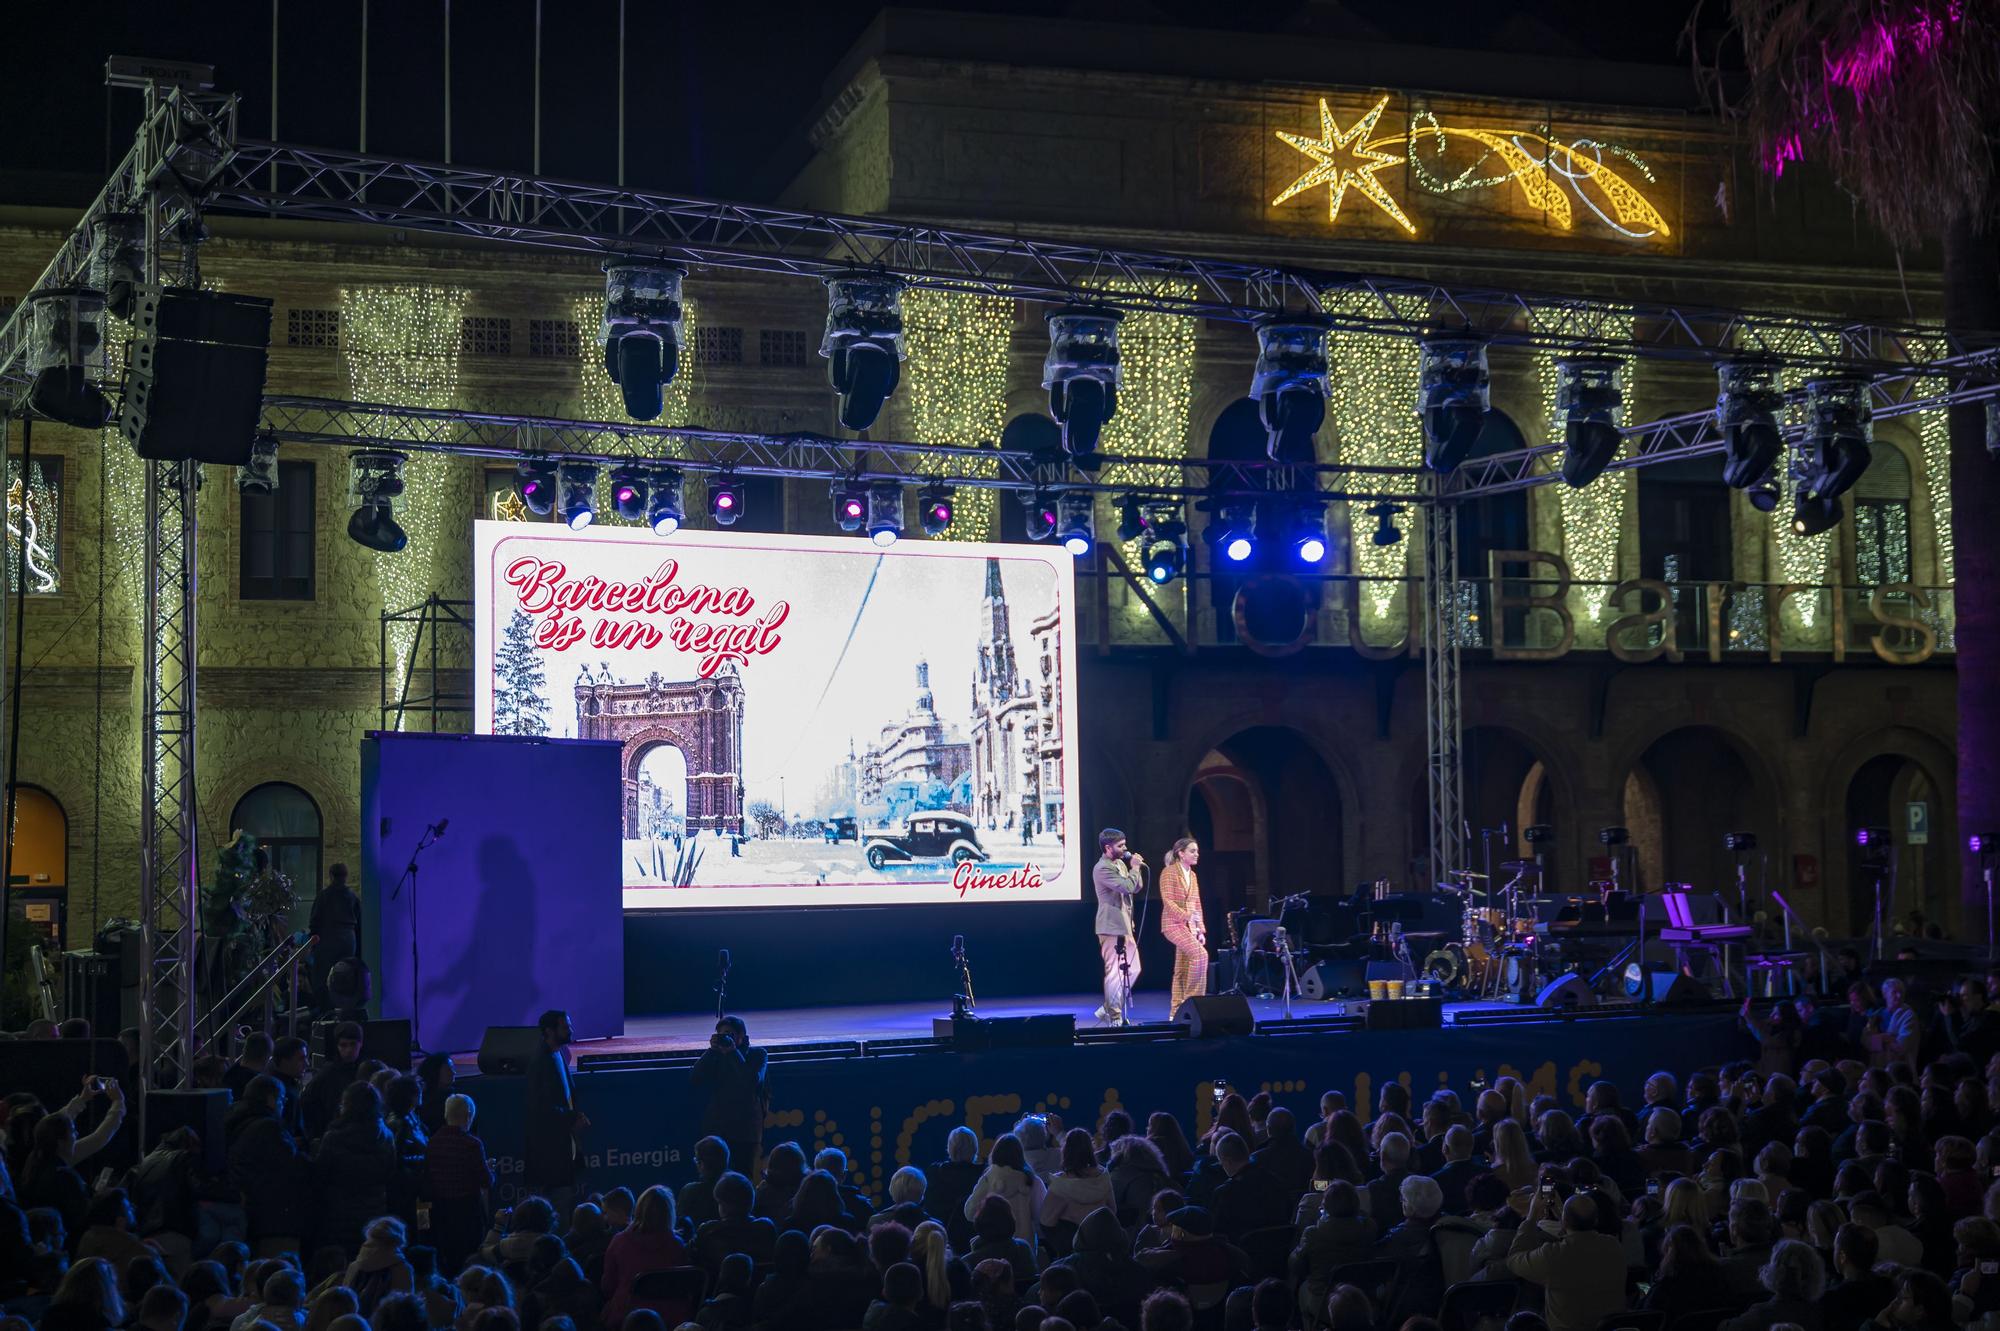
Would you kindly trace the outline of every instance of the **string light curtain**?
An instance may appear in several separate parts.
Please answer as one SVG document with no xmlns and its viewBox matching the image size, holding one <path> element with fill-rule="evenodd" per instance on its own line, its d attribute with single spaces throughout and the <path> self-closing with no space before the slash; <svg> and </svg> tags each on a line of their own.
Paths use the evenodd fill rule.
<svg viewBox="0 0 2000 1331">
<path fill-rule="evenodd" d="M 1179 460 L 1187 456 L 1194 383 L 1195 320 L 1157 311 L 1129 311 L 1118 327 L 1122 376 L 1115 415 L 1103 427 L 1100 447 L 1106 454 L 1154 456 Z M 1167 465 L 1151 465 L 1127 470 L 1138 486 L 1175 487 L 1181 480 L 1180 468 Z M 1111 532 L 1119 521 L 1109 498 L 1099 497 L 1098 531 Z M 1142 539 L 1122 544 L 1128 566 L 1139 567 Z M 1197 293 L 1192 283 L 1171 283 L 1163 294 L 1192 298 Z M 1110 292 L 1134 292 L 1139 284 L 1121 279 L 1106 286 Z"/>
<path fill-rule="evenodd" d="M 1618 582 L 1620 541 L 1634 477 L 1622 471 L 1607 471 L 1582 489 L 1557 484 L 1565 556 L 1577 585 L 1570 592 L 1571 609 L 1576 618 L 1579 645 L 1603 646 L 1602 627 L 1614 616 L 1606 604 L 1611 587 Z M 1533 363 L 1540 408 L 1539 427 L 1545 440 L 1560 442 L 1563 434 L 1556 417 L 1558 380 L 1556 352 L 1537 351 Z M 1594 330 L 1610 340 L 1629 340 L 1634 330 L 1630 315 L 1605 315 Z M 1638 361 L 1635 357 L 1622 363 L 1621 378 L 1629 425 Z"/>
<path fill-rule="evenodd" d="M 1777 464 L 1781 500 L 1768 519 L 1776 549 L 1779 574 L 1784 583 L 1816 587 L 1826 582 L 1840 526 L 1814 536 L 1802 536 L 1791 529 L 1797 485 L 1788 464 L 1791 452 L 1789 445 Z M 1788 334 L 1777 338 L 1777 352 L 1788 359 L 1781 372 L 1781 386 L 1789 394 L 1803 388 L 1808 373 L 1793 366 L 1790 355 L 1809 353 L 1810 341 L 1804 334 Z M 1817 594 L 1787 596 L 1783 608 L 1804 630 L 1813 630 L 1818 620 L 1819 598 Z M 1806 418 L 1803 402 L 1787 407 L 1784 422 L 1788 430 L 1803 425 Z"/>
<path fill-rule="evenodd" d="M 462 288 L 425 285 L 368 285 L 341 288 L 342 347 L 354 400 L 438 409 L 458 406 L 462 319 L 470 294 Z M 385 610 L 400 611 L 419 605 L 434 590 L 447 536 L 458 532 L 472 505 L 459 502 L 462 476 L 456 459 L 416 452 L 403 469 L 404 493 L 396 502 L 396 516 L 410 540 L 401 553 L 374 553 L 373 561 Z M 415 624 L 391 624 L 390 647 L 395 656 L 396 688 L 400 696 Z M 456 544 L 449 553 L 454 567 L 464 563 Z"/>
<path fill-rule="evenodd" d="M 1336 330 L 1329 337 L 1331 392 L 1329 413 L 1337 431 L 1339 461 L 1374 466 L 1420 466 L 1424 448 L 1417 408 L 1422 352 L 1414 338 Z M 1361 627 L 1367 640 L 1383 641 L 1400 635 L 1395 608 L 1405 586 L 1411 540 L 1385 546 L 1372 543 L 1370 522 L 1350 503 L 1350 542 L 1354 571 L 1366 580 L 1359 585 Z M 1372 297 L 1330 290 L 1325 307 L 1329 313 L 1352 317 L 1380 311 Z M 1420 318 L 1426 310 L 1423 301 L 1408 297 L 1391 297 L 1398 318 Z M 1406 517 L 1401 524 L 1407 534 L 1415 526 Z"/>
<path fill-rule="evenodd" d="M 1014 301 L 984 294 L 916 288 L 905 291 L 902 300 L 907 357 L 896 396 L 907 410 L 910 436 L 926 442 L 967 446 L 999 441 L 1005 423 L 1010 348 L 1015 319 Z M 958 491 L 950 536 L 955 540 L 990 541 L 995 531 L 996 491 L 980 489 Z M 967 458 L 963 468 L 974 476 L 997 476 L 997 463 Z"/>
</svg>

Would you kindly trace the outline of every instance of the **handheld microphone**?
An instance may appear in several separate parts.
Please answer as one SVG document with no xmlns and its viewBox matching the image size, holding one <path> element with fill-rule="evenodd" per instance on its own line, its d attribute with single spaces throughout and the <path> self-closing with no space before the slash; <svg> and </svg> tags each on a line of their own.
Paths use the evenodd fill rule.
<svg viewBox="0 0 2000 1331">
<path fill-rule="evenodd" d="M 445 833 L 448 827 L 449 822 L 449 818 L 441 818 L 434 826 L 433 832 L 434 838 L 441 838 Z"/>
<path fill-rule="evenodd" d="M 963 956 L 964 950 L 964 939 L 963 935 L 954 935 L 952 940 L 951 953 L 954 958 L 959 958 Z"/>
<path fill-rule="evenodd" d="M 729 973 L 731 966 L 731 957 L 728 948 L 720 948 L 718 952 L 718 962 L 719 972 L 725 976 Z"/>
</svg>

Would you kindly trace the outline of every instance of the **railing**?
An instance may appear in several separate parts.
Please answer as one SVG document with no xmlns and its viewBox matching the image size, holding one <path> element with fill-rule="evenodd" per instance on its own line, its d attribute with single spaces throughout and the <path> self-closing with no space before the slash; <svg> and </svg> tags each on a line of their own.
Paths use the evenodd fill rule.
<svg viewBox="0 0 2000 1331">
<path fill-rule="evenodd" d="M 1519 577 L 1493 579 L 1462 578 L 1456 636 L 1462 650 L 1497 660 L 1556 660 L 1574 653 L 1610 655 L 1623 660 L 1736 662 L 1806 660 L 1835 663 L 1912 665 L 1953 656 L 1956 603 L 1952 587 L 1904 585 L 1878 587 L 1777 583 L 1585 582 Z M 1421 654 L 1423 593 L 1418 579 L 1279 572 L 1219 575 L 1201 571 L 1160 587 L 1131 572 L 1114 547 L 1100 546 L 1099 556 L 1078 569 L 1078 637 L 1085 652 L 1150 646 L 1187 653 L 1204 647 L 1241 646 L 1271 657 L 1334 647 L 1377 659 Z"/>
</svg>

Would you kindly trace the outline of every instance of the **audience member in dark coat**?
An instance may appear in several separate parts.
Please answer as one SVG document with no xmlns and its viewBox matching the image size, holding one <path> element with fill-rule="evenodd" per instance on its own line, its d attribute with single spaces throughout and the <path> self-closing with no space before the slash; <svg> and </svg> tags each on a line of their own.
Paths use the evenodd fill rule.
<svg viewBox="0 0 2000 1331">
<path fill-rule="evenodd" d="M 1825 1270 L 1818 1253 L 1805 1243 L 1795 1240 L 1781 1240 L 1773 1246 L 1769 1260 L 1761 1270 L 1760 1281 L 1769 1296 L 1737 1317 L 1720 1324 L 1727 1331 L 1767 1331 L 1780 1324 L 1794 1324 L 1806 1331 L 1821 1331 L 1823 1314 L 1818 1304 L 1825 1291 Z"/>
<path fill-rule="evenodd" d="M 1849 1222 L 1840 1226 L 1834 1238 L 1833 1263 L 1838 1279 L 1827 1288 L 1821 1301 L 1820 1310 L 1824 1325 L 1830 1331 L 1843 1331 L 1860 1327 L 1876 1318 L 1895 1299 L 1895 1280 L 1874 1270 L 1879 1253 L 1879 1244 L 1875 1232 L 1866 1226 Z"/>
<path fill-rule="evenodd" d="M 342 1022 L 336 1029 L 334 1058 L 313 1074 L 300 1094 L 299 1099 L 306 1141 L 316 1143 L 343 1109 L 343 1092 L 356 1081 L 363 1045 L 363 1029 L 358 1022 Z"/>
<path fill-rule="evenodd" d="M 1156 1145 L 1142 1137 L 1128 1134 L 1113 1144 L 1108 1171 L 1113 1184 L 1116 1211 L 1119 1224 L 1134 1230 L 1150 1216 L 1153 1198 L 1162 1190 L 1177 1190 L 1177 1181 L 1170 1173 Z"/>
<path fill-rule="evenodd" d="M 695 1229 L 718 1217 L 713 1194 L 715 1184 L 731 1167 L 729 1146 L 719 1137 L 711 1135 L 702 1138 L 695 1144 L 694 1153 L 697 1177 L 681 1187 L 676 1198 L 676 1211 L 684 1225 Z"/>
<path fill-rule="evenodd" d="M 1153 1288 L 1153 1277 L 1130 1255 L 1129 1240 L 1116 1215 L 1104 1207 L 1088 1214 L 1078 1228 L 1070 1254 L 1053 1264 L 1076 1272 L 1079 1287 L 1088 1290 L 1112 1313 L 1137 1309 L 1142 1297 Z"/>
<path fill-rule="evenodd" d="M 1235 1243 L 1252 1231 L 1291 1224 L 1300 1190 L 1290 1187 L 1269 1169 L 1253 1163 L 1246 1143 L 1236 1133 L 1224 1133 L 1216 1142 L 1215 1153 L 1226 1178 L 1215 1189 L 1211 1214 L 1216 1233 Z"/>
<path fill-rule="evenodd" d="M 693 1072 L 693 1083 L 708 1094 L 700 1130 L 728 1142 L 732 1165 L 747 1176 L 755 1167 L 761 1147 L 764 1119 L 769 1103 L 766 1052 L 749 1044 L 746 1025 L 737 1016 L 719 1018 L 708 1049 L 702 1054 Z"/>
<path fill-rule="evenodd" d="M 1454 1125 L 1443 1134 L 1442 1147 L 1445 1163 L 1431 1177 L 1438 1183 L 1443 1200 L 1442 1209 L 1444 1214 L 1465 1215 L 1468 1211 L 1466 1188 L 1473 1178 L 1487 1169 L 1487 1163 L 1473 1154 L 1473 1135 L 1464 1125 Z"/>
<path fill-rule="evenodd" d="M 371 1084 L 355 1081 L 342 1094 L 339 1114 L 320 1139 L 313 1158 L 313 1174 L 323 1206 L 318 1233 L 320 1243 L 341 1246 L 350 1258 L 359 1251 L 366 1223 L 387 1211 L 389 1194 L 398 1167 L 394 1143 L 382 1117 L 382 1098 Z"/>
<path fill-rule="evenodd" d="M 1295 1118 L 1290 1110 L 1281 1106 L 1273 1109 L 1266 1120 L 1266 1143 L 1252 1154 L 1252 1163 L 1278 1180 L 1294 1201 L 1308 1187 L 1313 1176 L 1314 1160 L 1312 1151 L 1303 1144 Z"/>
<path fill-rule="evenodd" d="M 979 1138 L 971 1129 L 960 1126 L 952 1130 L 946 1141 L 947 1159 L 931 1165 L 927 1171 L 926 1207 L 930 1215 L 944 1225 L 953 1250 L 962 1251 L 971 1244 L 972 1223 L 964 1214 L 964 1207 L 983 1170 L 977 1158 Z"/>
<path fill-rule="evenodd" d="M 776 1226 L 768 1219 L 751 1215 L 756 1193 L 746 1177 L 732 1171 L 723 1175 L 713 1189 L 718 1218 L 701 1226 L 697 1232 L 694 1247 L 697 1262 L 713 1275 L 720 1270 L 722 1259 L 733 1252 L 747 1253 L 757 1263 L 768 1263 L 774 1251 L 778 1233 Z"/>
<path fill-rule="evenodd" d="M 249 1239 L 263 1251 L 298 1250 L 313 1227 L 310 1163 L 284 1121 L 282 1084 L 268 1074 L 252 1081 L 243 1103 L 234 1107 L 226 1124 L 226 1136 L 233 1138 L 228 1158 L 230 1180 L 244 1199 Z"/>
<path fill-rule="evenodd" d="M 573 1036 L 569 1015 L 561 1010 L 551 1010 L 541 1015 L 538 1027 L 544 1047 L 530 1063 L 527 1071 L 524 1179 L 564 1213 L 572 1203 L 583 1162 L 578 1138 L 591 1126 L 588 1117 L 577 1107 L 565 1051 Z"/>
</svg>

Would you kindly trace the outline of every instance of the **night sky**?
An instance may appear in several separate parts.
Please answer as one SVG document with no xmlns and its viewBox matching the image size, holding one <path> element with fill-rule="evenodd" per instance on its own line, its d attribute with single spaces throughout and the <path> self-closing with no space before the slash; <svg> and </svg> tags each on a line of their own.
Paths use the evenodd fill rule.
<svg viewBox="0 0 2000 1331">
<path fill-rule="evenodd" d="M 360 127 L 361 0 L 242 0 L 67 3 L 34 0 L 9 24 L 17 69 L 0 87 L 0 202 L 79 204 L 94 194 L 105 164 L 107 107 L 101 68 L 108 53 L 200 60 L 216 65 L 218 86 L 242 94 L 245 134 L 262 137 L 270 128 L 273 9 L 277 12 L 280 138 L 309 145 L 355 147 Z M 768 198 L 804 160 L 804 130 L 839 59 L 884 5 L 863 0 L 810 3 L 681 3 L 677 0 L 627 0 L 627 183 L 719 197 Z M 1061 16 L 1075 11 L 1103 21 L 1280 32 L 1306 30 L 1500 51 L 1511 49 L 1684 65 L 1679 39 L 1690 6 L 1687 0 L 1631 0 L 1610 25 L 1598 0 L 1436 0 L 1418 8 L 1400 0 L 1278 0 L 1222 5 L 1196 0 L 1079 6 L 1064 0 L 980 4 L 944 0 L 931 8 L 1021 15 L 1048 23 L 1054 59 L 1087 63 L 1088 53 L 1064 47 Z M 454 0 L 452 22 L 454 161 L 524 171 L 531 163 L 534 0 Z M 617 0 L 548 0 L 544 7 L 543 174 L 599 181 L 615 179 Z M 443 149 L 444 0 L 370 0 L 367 148 L 384 154 L 436 160 Z M 139 112 L 137 93 L 119 93 L 107 111 L 121 152 Z"/>
</svg>

